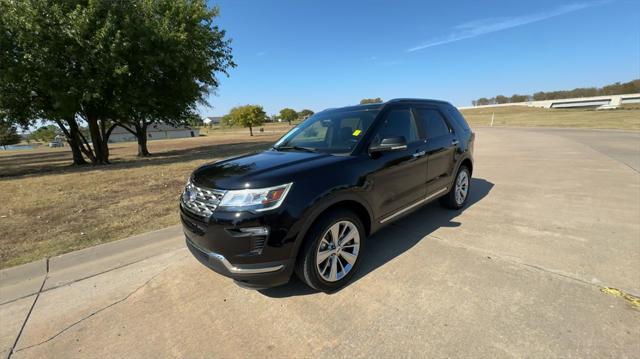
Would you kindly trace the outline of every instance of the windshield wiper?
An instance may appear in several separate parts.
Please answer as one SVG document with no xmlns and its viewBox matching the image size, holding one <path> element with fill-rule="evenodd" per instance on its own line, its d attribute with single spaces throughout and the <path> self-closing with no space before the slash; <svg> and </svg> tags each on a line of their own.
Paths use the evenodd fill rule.
<svg viewBox="0 0 640 359">
<path fill-rule="evenodd" d="M 297 146 L 279 146 L 277 147 L 273 147 L 273 149 L 277 151 L 282 150 L 297 150 L 301 151 L 310 152 L 314 153 L 317 152 L 315 149 L 307 147 Z"/>
</svg>

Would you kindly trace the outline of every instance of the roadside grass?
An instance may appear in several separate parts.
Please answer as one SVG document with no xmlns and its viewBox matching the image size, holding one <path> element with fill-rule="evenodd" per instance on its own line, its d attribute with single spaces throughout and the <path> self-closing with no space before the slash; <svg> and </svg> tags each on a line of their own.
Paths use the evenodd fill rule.
<svg viewBox="0 0 640 359">
<path fill-rule="evenodd" d="M 640 106 L 636 105 L 632 106 L 628 105 L 619 109 L 605 110 L 581 109 L 547 109 L 519 106 L 467 109 L 461 111 L 471 126 L 490 126 L 493 113 L 494 117 L 493 126 L 522 127 L 553 127 L 572 128 L 607 129 L 640 130 Z"/>
<path fill-rule="evenodd" d="M 258 135 L 250 138 L 247 130 L 235 134 L 213 135 L 195 138 L 149 141 L 149 149 L 154 155 L 149 158 L 136 158 L 136 143 L 118 143 L 111 146 L 112 166 L 70 167 L 71 155 L 68 148 L 42 148 L 30 151 L 0 151 L 0 269 L 162 228 L 179 223 L 178 208 L 178 197 L 188 176 L 196 166 L 234 155 L 264 149 L 271 145 L 282 133 Z"/>
</svg>

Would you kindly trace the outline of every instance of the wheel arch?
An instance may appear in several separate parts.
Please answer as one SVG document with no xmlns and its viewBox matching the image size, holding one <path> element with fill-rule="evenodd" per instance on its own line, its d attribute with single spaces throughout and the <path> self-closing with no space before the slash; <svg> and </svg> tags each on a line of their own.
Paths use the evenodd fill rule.
<svg viewBox="0 0 640 359">
<path fill-rule="evenodd" d="M 373 216 L 372 212 L 367 202 L 356 195 L 348 195 L 346 196 L 337 196 L 333 198 L 325 200 L 320 203 L 316 204 L 315 208 L 308 217 L 298 235 L 295 248 L 295 258 L 299 256 L 300 249 L 305 240 L 306 235 L 313 225 L 323 215 L 338 208 L 344 208 L 354 212 L 360 219 L 364 227 L 366 236 L 368 236 L 372 233 Z"/>
<path fill-rule="evenodd" d="M 456 174 L 457 172 L 461 166 L 465 166 L 467 167 L 469 171 L 469 175 L 471 176 L 473 172 L 473 162 L 470 157 L 465 157 L 460 163 L 457 170 L 456 169 Z"/>
</svg>

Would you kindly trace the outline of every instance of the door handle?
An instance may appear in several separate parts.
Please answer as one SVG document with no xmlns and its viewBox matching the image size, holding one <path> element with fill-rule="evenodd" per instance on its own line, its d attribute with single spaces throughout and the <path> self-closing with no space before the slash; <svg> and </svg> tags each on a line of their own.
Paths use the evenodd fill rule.
<svg viewBox="0 0 640 359">
<path fill-rule="evenodd" d="M 415 158 L 424 157 L 422 156 L 426 155 L 426 151 L 424 150 L 417 152 L 412 155 Z"/>
<path fill-rule="evenodd" d="M 457 144 L 458 146 L 459 142 L 457 139 L 452 141 L 452 145 L 456 146 Z"/>
</svg>

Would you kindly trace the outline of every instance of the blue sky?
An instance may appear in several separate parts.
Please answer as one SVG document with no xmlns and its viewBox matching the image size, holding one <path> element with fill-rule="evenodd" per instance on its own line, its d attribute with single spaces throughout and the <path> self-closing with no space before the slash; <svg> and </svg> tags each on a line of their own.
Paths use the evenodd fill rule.
<svg viewBox="0 0 640 359">
<path fill-rule="evenodd" d="M 223 115 L 233 106 L 260 103 L 270 115 L 285 107 L 318 110 L 358 103 L 363 97 L 381 97 L 385 100 L 398 97 L 434 98 L 447 100 L 458 106 L 470 105 L 471 100 L 484 96 L 526 94 L 537 91 L 569 89 L 577 87 L 598 86 L 640 77 L 640 6 L 636 0 L 568 1 L 448 1 L 444 2 L 410 1 L 275 1 L 221 0 L 212 3 L 219 5 L 221 13 L 218 23 L 233 40 L 233 53 L 238 67 L 231 70 L 229 79 L 222 76 L 217 95 L 209 97 L 212 108 L 200 107 L 201 115 Z"/>
</svg>

